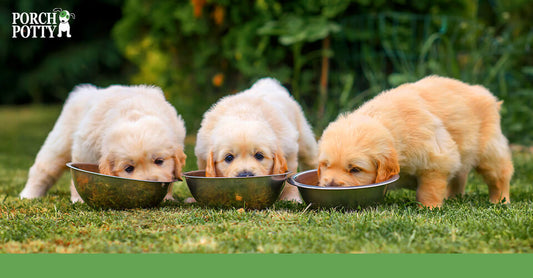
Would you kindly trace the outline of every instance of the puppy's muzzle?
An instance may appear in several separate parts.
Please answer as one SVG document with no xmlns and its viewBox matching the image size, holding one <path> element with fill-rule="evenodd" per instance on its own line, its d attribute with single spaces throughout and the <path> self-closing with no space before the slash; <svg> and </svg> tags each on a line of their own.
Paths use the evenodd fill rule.
<svg viewBox="0 0 533 278">
<path fill-rule="evenodd" d="M 250 177 L 255 176 L 255 174 L 249 171 L 242 171 L 238 173 L 237 176 L 238 177 Z"/>
<path fill-rule="evenodd" d="M 344 183 L 342 182 L 337 182 L 334 180 L 333 180 L 325 185 L 327 186 L 325 187 L 343 187 L 344 185 Z"/>
</svg>

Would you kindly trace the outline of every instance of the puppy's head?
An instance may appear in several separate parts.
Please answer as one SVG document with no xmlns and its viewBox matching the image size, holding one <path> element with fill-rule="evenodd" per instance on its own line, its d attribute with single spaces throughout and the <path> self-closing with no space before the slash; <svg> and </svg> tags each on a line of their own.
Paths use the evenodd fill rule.
<svg viewBox="0 0 533 278">
<path fill-rule="evenodd" d="M 68 22 L 71 17 L 74 18 L 74 13 L 70 13 L 70 12 L 66 10 L 63 10 L 59 12 L 59 19 L 61 23 L 65 23 Z"/>
<path fill-rule="evenodd" d="M 286 160 L 273 130 L 264 121 L 229 121 L 214 130 L 213 135 L 211 148 L 207 155 L 206 172 L 206 176 L 211 177 L 240 177 L 255 176 L 284 173 L 287 171 L 287 167 Z"/>
<path fill-rule="evenodd" d="M 166 182 L 171 181 L 177 178 L 181 180 L 181 172 L 185 162 L 186 156 L 183 151 L 183 146 L 177 142 L 168 126 L 155 117 L 144 117 L 135 121 L 126 121 L 122 123 L 115 124 L 103 138 L 102 147 L 102 154 L 99 163 L 99 171 L 104 174 L 134 179 Z"/>
<path fill-rule="evenodd" d="M 369 117 L 363 116 L 342 116 L 327 127 L 322 136 L 319 143 L 319 165 L 318 170 L 319 186 L 352 186 L 363 185 L 382 182 L 387 180 L 399 172 L 399 166 L 397 154 L 394 148 L 394 144 L 393 139 L 389 131 L 381 124 L 377 121 Z"/>
</svg>

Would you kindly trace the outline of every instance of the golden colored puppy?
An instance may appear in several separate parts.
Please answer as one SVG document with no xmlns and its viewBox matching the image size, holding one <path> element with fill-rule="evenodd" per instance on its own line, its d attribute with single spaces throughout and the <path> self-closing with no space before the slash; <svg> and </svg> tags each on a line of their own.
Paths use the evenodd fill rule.
<svg viewBox="0 0 533 278">
<path fill-rule="evenodd" d="M 310 168 L 316 167 L 317 144 L 310 126 L 306 120 L 301 108 L 284 87 L 276 80 L 269 78 L 265 78 L 256 82 L 250 89 L 235 95 L 225 97 L 218 101 L 210 110 L 206 112 L 197 135 L 197 140 L 195 150 L 199 169 L 205 169 L 207 177 L 243 177 L 284 173 L 289 170 L 296 174 L 298 166 L 298 158 L 300 157 L 305 167 Z M 300 201 L 299 193 L 295 187 L 287 184 L 280 199 Z"/>
<path fill-rule="evenodd" d="M 185 163 L 186 156 L 183 151 L 184 147 L 185 127 L 183 121 L 176 111 L 165 99 L 163 92 L 158 87 L 144 86 L 112 86 L 104 89 L 100 89 L 90 85 L 83 85 L 75 88 L 68 98 L 56 123 L 36 157 L 35 163 L 30 169 L 27 184 L 20 194 L 20 198 L 34 198 L 43 196 L 61 175 L 67 162 L 98 163 L 100 172 L 104 174 L 135 179 L 159 181 L 170 181 L 181 176 L 181 170 Z M 71 198 L 73 202 L 82 201 L 75 188 L 71 184 Z M 172 186 L 165 197 L 172 200 Z"/>
<path fill-rule="evenodd" d="M 472 86 L 453 79 L 431 76 L 414 83 L 406 84 L 382 93 L 350 114 L 342 115 L 325 129 L 319 143 L 319 186 L 354 186 L 382 182 L 399 173 L 401 177 L 399 186 L 417 188 L 417 201 L 428 207 L 439 207 L 445 198 L 464 193 L 464 189 L 469 171 L 474 168 L 482 175 L 489 188 L 490 202 L 509 202 L 509 183 L 513 173 L 513 166 L 507 140 L 501 132 L 499 111 L 501 103 L 488 91 L 483 86 Z"/>
</svg>

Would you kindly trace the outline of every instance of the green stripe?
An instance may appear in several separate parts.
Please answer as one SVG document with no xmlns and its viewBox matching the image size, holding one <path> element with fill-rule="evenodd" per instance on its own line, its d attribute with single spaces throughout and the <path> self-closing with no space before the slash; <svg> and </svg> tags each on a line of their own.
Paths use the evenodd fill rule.
<svg viewBox="0 0 533 278">
<path fill-rule="evenodd" d="M 525 277 L 530 275 L 530 265 L 533 260 L 533 254 L 505 254 L 501 255 L 489 254 L 378 254 L 351 255 L 331 254 L 324 255 L 312 254 L 233 254 L 229 255 L 215 254 L 77 254 L 73 255 L 47 254 L 5 255 L 0 255 L 0 264 L 3 277 L 68 277 L 72 278 L 108 276 L 127 277 L 156 277 L 156 275 L 171 275 L 175 277 L 218 277 L 223 276 L 276 277 L 286 276 L 307 277 L 333 277 L 341 275 L 351 277 L 462 277 L 466 276 L 477 277 L 503 277 L 508 276 Z"/>
</svg>

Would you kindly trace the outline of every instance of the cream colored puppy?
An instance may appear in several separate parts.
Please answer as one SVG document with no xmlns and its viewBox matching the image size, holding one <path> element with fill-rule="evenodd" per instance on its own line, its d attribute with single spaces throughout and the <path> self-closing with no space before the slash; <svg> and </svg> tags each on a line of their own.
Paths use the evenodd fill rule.
<svg viewBox="0 0 533 278">
<path fill-rule="evenodd" d="M 111 86 L 102 90 L 89 84 L 76 87 L 70 94 L 56 123 L 36 157 L 35 163 L 30 169 L 27 183 L 20 194 L 20 198 L 34 198 L 43 196 L 61 175 L 67 162 L 98 163 L 100 172 L 104 174 L 135 179 L 158 181 L 171 181 L 181 176 L 181 170 L 185 163 L 186 156 L 183 151 L 186 130 L 183 121 L 174 108 L 167 102 L 161 89 L 151 86 Z M 71 184 L 71 198 L 73 202 L 82 201 L 75 188 Z M 172 199 L 172 188 L 170 188 L 165 198 Z"/>
<path fill-rule="evenodd" d="M 301 108 L 284 87 L 276 80 L 269 78 L 265 78 L 256 82 L 250 89 L 235 95 L 224 97 L 215 104 L 205 114 L 198 132 L 195 151 L 199 169 L 205 169 L 207 177 L 240 177 L 264 175 L 283 173 L 289 170 L 296 174 L 298 166 L 299 157 L 304 167 L 311 168 L 316 167 L 317 144 L 310 126 L 306 120 Z M 287 184 L 280 198 L 286 200 L 293 200 L 300 201 L 300 197 L 296 187 Z"/>
<path fill-rule="evenodd" d="M 400 186 L 416 188 L 418 201 L 425 207 L 440 207 L 445 198 L 463 194 L 468 174 L 474 167 L 483 177 L 489 188 L 490 201 L 496 203 L 502 201 L 509 203 L 509 185 L 513 172 L 513 168 L 508 141 L 501 132 L 499 111 L 501 103 L 482 86 L 472 86 L 453 79 L 431 76 L 414 83 L 406 84 L 382 93 L 350 114 L 342 115 L 325 129 L 319 143 L 319 186 L 354 186 L 382 182 L 400 172 Z"/>
</svg>

